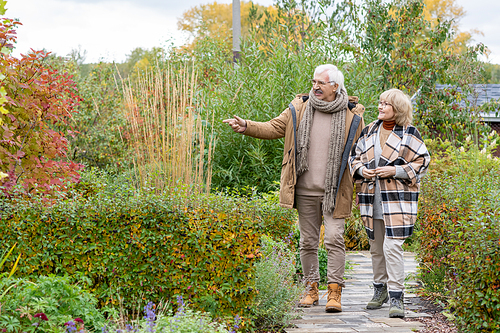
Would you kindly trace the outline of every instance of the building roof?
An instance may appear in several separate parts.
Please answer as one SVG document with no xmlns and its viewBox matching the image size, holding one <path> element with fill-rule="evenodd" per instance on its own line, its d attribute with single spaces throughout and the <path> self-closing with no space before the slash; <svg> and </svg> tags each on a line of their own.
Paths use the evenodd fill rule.
<svg viewBox="0 0 500 333">
<path fill-rule="evenodd" d="M 473 104 L 478 106 L 490 101 L 491 100 L 500 100 L 500 84 L 473 84 L 474 90 L 476 92 L 466 98 Z M 500 109 L 498 109 L 499 114 L 494 112 L 486 113 L 482 113 L 482 116 L 485 122 L 500 122 Z M 436 85 L 436 89 L 443 89 L 451 86 L 449 85 L 445 85 L 440 84 Z M 463 106 L 466 104 L 462 102 Z"/>
</svg>

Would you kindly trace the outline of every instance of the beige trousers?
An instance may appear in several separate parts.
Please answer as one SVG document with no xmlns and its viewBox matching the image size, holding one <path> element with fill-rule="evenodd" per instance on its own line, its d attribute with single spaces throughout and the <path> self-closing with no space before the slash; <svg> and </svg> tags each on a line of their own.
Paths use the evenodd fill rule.
<svg viewBox="0 0 500 333">
<path fill-rule="evenodd" d="M 374 219 L 374 240 L 370 240 L 370 252 L 372 257 L 373 275 L 374 283 L 387 283 L 389 291 L 404 291 L 404 259 L 402 245 L 404 243 L 404 239 L 394 239 L 385 237 L 385 228 L 384 221 L 380 219 Z"/>
<path fill-rule="evenodd" d="M 327 275 L 328 284 L 337 283 L 344 288 L 345 253 L 344 236 L 344 225 L 345 219 L 335 219 L 331 216 L 325 216 L 323 223 L 322 206 L 323 196 L 310 196 L 296 195 L 296 199 L 299 218 L 300 242 L 300 257 L 305 280 L 309 282 L 319 282 L 320 278 L 319 270 L 318 251 L 321 225 L 324 223 L 325 232 L 324 243 L 328 254 Z"/>
</svg>

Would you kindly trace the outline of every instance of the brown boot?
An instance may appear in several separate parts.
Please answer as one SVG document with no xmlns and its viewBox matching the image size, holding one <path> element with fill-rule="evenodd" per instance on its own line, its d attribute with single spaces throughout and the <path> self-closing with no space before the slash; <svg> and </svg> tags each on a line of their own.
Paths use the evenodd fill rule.
<svg viewBox="0 0 500 333">
<path fill-rule="evenodd" d="M 318 293 L 318 283 L 316 282 L 312 282 L 314 283 L 307 282 L 306 287 L 306 291 L 304 297 L 300 300 L 299 305 L 301 307 L 310 307 L 314 305 L 318 305 L 319 296 Z"/>
<path fill-rule="evenodd" d="M 341 295 L 342 287 L 337 284 L 333 283 L 334 284 L 328 284 L 328 300 L 325 311 L 328 312 L 340 312 L 342 311 L 341 302 Z"/>
</svg>

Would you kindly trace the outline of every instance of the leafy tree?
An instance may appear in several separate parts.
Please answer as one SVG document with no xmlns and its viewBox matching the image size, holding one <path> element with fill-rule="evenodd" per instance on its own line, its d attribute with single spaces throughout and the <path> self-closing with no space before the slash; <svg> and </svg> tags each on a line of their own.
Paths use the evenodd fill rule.
<svg viewBox="0 0 500 333">
<path fill-rule="evenodd" d="M 136 71 L 143 71 L 150 66 L 155 65 L 164 61 L 165 55 L 166 53 L 164 49 L 159 47 L 154 47 L 150 50 L 138 47 L 132 50 L 130 54 L 127 55 L 125 62 L 120 64 L 116 64 L 122 78 L 126 78 L 127 77 Z"/>
<path fill-rule="evenodd" d="M 456 52 L 465 52 L 468 43 L 471 43 L 473 34 L 483 34 L 482 32 L 476 29 L 469 31 L 460 31 L 459 26 L 460 20 L 465 16 L 466 12 L 463 7 L 456 4 L 456 0 L 424 0 L 425 8 L 423 12 L 426 21 L 431 22 L 432 26 L 439 25 L 440 21 L 447 21 L 451 23 L 451 28 L 455 33 L 453 39 L 446 43 L 446 45 Z"/>
<path fill-rule="evenodd" d="M 500 82 L 500 65 L 498 64 L 491 64 L 487 63 L 484 65 L 485 69 L 485 78 L 484 83 L 493 84 L 499 84 Z"/>
<path fill-rule="evenodd" d="M 5 0 L 0 0 L 0 15 L 4 15 L 7 9 L 5 7 L 7 3 L 7 1 Z"/>
<path fill-rule="evenodd" d="M 189 33 L 193 39 L 192 43 L 185 48 L 190 51 L 194 48 L 195 44 L 206 37 L 217 38 L 225 41 L 226 46 L 231 50 L 232 42 L 232 4 L 224 4 L 215 2 L 196 6 L 184 12 L 182 16 L 178 21 L 178 29 Z M 252 11 L 261 14 L 265 12 L 271 13 L 275 13 L 276 9 L 272 6 L 266 7 L 248 2 L 242 1 L 240 5 L 241 13 L 241 33 L 243 38 L 248 37 L 251 24 L 259 24 L 259 22 L 251 22 L 249 18 Z"/>
</svg>

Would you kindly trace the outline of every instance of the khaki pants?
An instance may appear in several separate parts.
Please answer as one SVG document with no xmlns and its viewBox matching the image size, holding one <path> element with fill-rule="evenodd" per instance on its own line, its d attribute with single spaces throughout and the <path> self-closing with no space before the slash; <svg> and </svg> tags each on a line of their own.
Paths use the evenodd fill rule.
<svg viewBox="0 0 500 333">
<path fill-rule="evenodd" d="M 385 228 L 384 221 L 379 219 L 374 219 L 374 240 L 370 240 L 370 252 L 372 257 L 373 275 L 374 283 L 387 283 L 389 291 L 404 291 L 404 259 L 402 245 L 404 243 L 404 239 L 394 239 L 385 237 Z"/>
<path fill-rule="evenodd" d="M 320 278 L 319 270 L 318 249 L 320 238 L 320 230 L 322 223 L 322 196 L 309 196 L 297 195 L 296 199 L 299 216 L 300 244 L 300 257 L 305 280 L 309 282 L 319 282 Z M 345 219 L 335 219 L 331 216 L 324 216 L 325 237 L 324 242 L 328 255 L 327 276 L 328 284 L 336 283 L 344 287 L 345 254 L 344 237 L 344 225 Z"/>
</svg>

